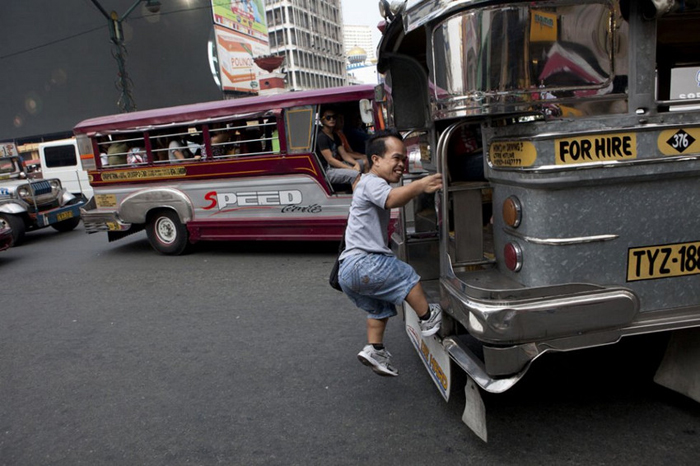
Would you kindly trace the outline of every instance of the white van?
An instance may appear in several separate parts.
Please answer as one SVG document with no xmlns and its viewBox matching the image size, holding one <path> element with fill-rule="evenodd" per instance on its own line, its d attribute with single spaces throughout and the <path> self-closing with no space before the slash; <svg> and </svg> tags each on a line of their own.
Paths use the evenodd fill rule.
<svg viewBox="0 0 700 466">
<path fill-rule="evenodd" d="M 45 178 L 56 178 L 60 179 L 62 186 L 69 192 L 78 197 L 83 196 L 87 202 L 93 197 L 93 190 L 89 183 L 87 171 L 83 165 L 80 157 L 80 153 L 78 149 L 78 141 L 74 138 L 70 138 L 53 141 L 40 143 L 38 147 L 42 170 L 42 176 Z"/>
</svg>

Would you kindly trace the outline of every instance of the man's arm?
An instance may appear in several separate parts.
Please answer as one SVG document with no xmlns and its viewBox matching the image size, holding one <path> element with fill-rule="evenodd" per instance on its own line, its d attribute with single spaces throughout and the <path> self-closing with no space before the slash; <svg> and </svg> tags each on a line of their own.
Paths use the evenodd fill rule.
<svg viewBox="0 0 700 466">
<path fill-rule="evenodd" d="M 385 208 L 388 209 L 405 206 L 411 199 L 423 193 L 433 193 L 442 188 L 442 179 L 441 174 L 437 173 L 414 181 L 404 186 L 394 188 L 390 191 L 385 203 Z"/>
<path fill-rule="evenodd" d="M 356 159 L 352 154 L 345 150 L 343 146 L 341 145 L 339 146 L 338 147 L 338 151 L 344 161 L 352 165 L 352 168 L 357 169 L 355 170 L 360 170 L 360 167 Z"/>
<path fill-rule="evenodd" d="M 321 149 L 321 153 L 330 166 L 337 168 L 350 168 L 344 163 L 334 158 L 330 149 Z"/>
</svg>

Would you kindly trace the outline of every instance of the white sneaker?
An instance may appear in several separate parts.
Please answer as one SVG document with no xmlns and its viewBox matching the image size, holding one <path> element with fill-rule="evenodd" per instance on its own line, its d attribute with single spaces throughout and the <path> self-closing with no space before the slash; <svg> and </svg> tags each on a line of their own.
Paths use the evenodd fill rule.
<svg viewBox="0 0 700 466">
<path fill-rule="evenodd" d="M 386 349 L 377 350 L 371 345 L 367 345 L 357 355 L 359 361 L 365 365 L 371 367 L 372 370 L 379 375 L 384 376 L 398 376 L 398 371 L 392 366 L 390 361 L 391 355 Z"/>
<path fill-rule="evenodd" d="M 442 312 L 441 308 L 439 304 L 430 304 L 429 309 L 430 317 L 426 320 L 419 320 L 419 324 L 421 329 L 421 333 L 423 337 L 431 336 L 438 332 L 440 328 L 441 324 L 442 316 Z"/>
</svg>

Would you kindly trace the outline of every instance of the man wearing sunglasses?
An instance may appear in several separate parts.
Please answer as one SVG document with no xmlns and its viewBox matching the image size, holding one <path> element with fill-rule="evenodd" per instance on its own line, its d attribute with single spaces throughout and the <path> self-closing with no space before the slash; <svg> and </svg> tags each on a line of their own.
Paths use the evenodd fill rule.
<svg viewBox="0 0 700 466">
<path fill-rule="evenodd" d="M 359 179 L 361 170 L 360 164 L 355 163 L 351 169 L 343 160 L 344 150 L 341 140 L 334 131 L 337 123 L 337 115 L 335 111 L 329 107 L 321 111 L 321 122 L 322 128 L 317 135 L 316 152 L 326 173 L 326 177 L 331 184 L 348 184 L 354 186 Z"/>
</svg>

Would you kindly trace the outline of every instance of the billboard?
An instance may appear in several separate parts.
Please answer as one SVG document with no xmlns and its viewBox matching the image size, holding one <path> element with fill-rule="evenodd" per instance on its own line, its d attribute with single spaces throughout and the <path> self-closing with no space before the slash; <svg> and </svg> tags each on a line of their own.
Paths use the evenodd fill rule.
<svg viewBox="0 0 700 466">
<path fill-rule="evenodd" d="M 222 90 L 226 91 L 243 92 L 254 94 L 258 92 L 260 75 L 265 72 L 254 63 L 254 58 L 269 54 L 269 45 L 261 41 L 215 25 L 216 42 Z"/>
<path fill-rule="evenodd" d="M 268 42 L 268 34 L 266 22 L 266 14 L 263 0 L 212 0 L 212 8 L 214 23 L 230 29 L 255 38 L 266 43 Z"/>
<path fill-rule="evenodd" d="M 254 58 L 269 55 L 270 51 L 264 4 L 263 0 L 212 0 L 212 9 L 221 88 L 225 91 L 258 94 L 260 87 L 260 78 L 267 73 L 255 65 Z"/>
</svg>

